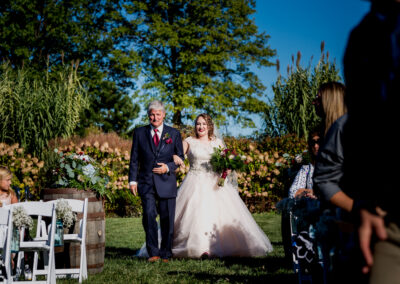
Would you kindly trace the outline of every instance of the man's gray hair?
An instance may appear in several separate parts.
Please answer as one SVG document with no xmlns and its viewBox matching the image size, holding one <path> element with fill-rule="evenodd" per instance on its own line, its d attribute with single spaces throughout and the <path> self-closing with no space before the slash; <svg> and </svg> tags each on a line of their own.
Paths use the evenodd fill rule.
<svg viewBox="0 0 400 284">
<path fill-rule="evenodd" d="M 164 113 L 166 112 L 164 104 L 160 101 L 159 100 L 155 100 L 153 101 L 149 104 L 147 109 L 147 113 L 150 114 L 150 111 L 153 110 L 160 110 L 164 112 Z"/>
</svg>

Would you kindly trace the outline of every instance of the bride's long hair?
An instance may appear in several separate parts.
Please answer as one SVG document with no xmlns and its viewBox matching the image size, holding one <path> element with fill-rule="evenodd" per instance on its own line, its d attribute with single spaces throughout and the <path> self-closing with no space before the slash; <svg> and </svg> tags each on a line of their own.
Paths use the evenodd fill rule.
<svg viewBox="0 0 400 284">
<path fill-rule="evenodd" d="M 200 117 L 201 117 L 206 121 L 208 130 L 208 136 L 209 140 L 211 140 L 215 139 L 214 128 L 214 124 L 212 120 L 211 116 L 205 113 L 201 113 L 203 114 L 198 115 L 195 120 L 194 123 L 194 133 L 197 139 L 198 138 L 199 138 L 196 128 L 197 122 Z"/>
</svg>

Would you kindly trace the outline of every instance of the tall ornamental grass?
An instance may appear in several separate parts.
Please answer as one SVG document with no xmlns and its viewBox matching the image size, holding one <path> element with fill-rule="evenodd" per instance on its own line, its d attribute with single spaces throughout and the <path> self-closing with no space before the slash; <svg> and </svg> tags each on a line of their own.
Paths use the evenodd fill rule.
<svg viewBox="0 0 400 284">
<path fill-rule="evenodd" d="M 340 81 L 339 71 L 336 67 L 336 64 L 329 61 L 329 53 L 324 53 L 324 44 L 322 41 L 321 46 L 321 56 L 316 66 L 303 68 L 300 64 L 301 56 L 300 51 L 297 55 L 296 64 L 292 56 L 292 66 L 288 66 L 287 71 L 287 78 L 279 74 L 277 80 L 272 87 L 274 94 L 273 99 L 269 102 L 267 110 L 265 114 L 266 130 L 266 136 L 283 136 L 289 134 L 295 134 L 301 138 L 306 138 L 310 132 L 318 126 L 321 122 L 315 111 L 314 105 L 312 103 L 322 83 L 333 81 Z M 279 62 L 277 62 L 277 69 L 279 73 Z"/>
<path fill-rule="evenodd" d="M 71 135 L 79 122 L 80 113 L 90 105 L 84 88 L 79 82 L 77 75 L 77 65 L 73 64 L 58 71 L 46 71 L 40 74 L 28 68 L 14 69 L 7 63 L 2 63 L 0 69 L 0 141 L 9 144 L 19 143 L 27 152 L 37 156 L 41 156 L 49 140 L 58 137 L 67 137 Z"/>
</svg>

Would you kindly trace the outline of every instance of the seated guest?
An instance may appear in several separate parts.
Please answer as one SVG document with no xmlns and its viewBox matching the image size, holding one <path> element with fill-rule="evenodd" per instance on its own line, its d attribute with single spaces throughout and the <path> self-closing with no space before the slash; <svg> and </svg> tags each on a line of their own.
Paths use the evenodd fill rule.
<svg viewBox="0 0 400 284">
<path fill-rule="evenodd" d="M 320 134 L 315 131 L 310 134 L 308 140 L 308 146 L 309 152 L 311 159 L 310 163 L 306 165 L 303 165 L 297 174 L 289 190 L 289 197 L 293 198 L 305 196 L 310 197 L 315 197 L 313 193 L 313 179 L 312 181 L 313 176 L 315 159 L 318 153 L 320 142 Z"/>
<path fill-rule="evenodd" d="M 0 207 L 2 207 L 9 204 L 18 203 L 18 200 L 16 195 L 14 191 L 12 190 L 11 185 L 12 174 L 10 170 L 6 167 L 2 166 L 0 166 Z M 0 234 L 3 234 L 2 239 L 6 238 L 5 237 L 6 232 L 5 228 L 1 227 L 0 230 Z M 13 252 L 11 262 L 12 260 L 12 268 L 14 268 L 14 260 L 13 260 L 16 254 L 14 253 Z"/>
<path fill-rule="evenodd" d="M 0 207 L 14 203 L 17 203 L 18 201 L 16 194 L 14 192 L 11 187 L 11 182 L 12 174 L 10 170 L 6 167 L 2 166 L 0 166 Z"/>
</svg>

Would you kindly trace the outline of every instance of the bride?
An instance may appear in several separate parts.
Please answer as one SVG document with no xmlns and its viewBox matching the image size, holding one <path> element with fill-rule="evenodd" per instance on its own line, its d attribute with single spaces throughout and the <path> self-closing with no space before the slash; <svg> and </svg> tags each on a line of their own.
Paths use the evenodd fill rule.
<svg viewBox="0 0 400 284">
<path fill-rule="evenodd" d="M 174 257 L 198 258 L 203 257 L 224 257 L 228 256 L 247 257 L 263 256 L 272 251 L 272 246 L 268 238 L 256 223 L 238 193 L 237 187 L 227 180 L 224 186 L 218 187 L 218 181 L 219 175 L 212 171 L 210 159 L 215 147 L 225 147 L 223 141 L 214 135 L 214 127 L 211 117 L 207 114 L 200 114 L 195 121 L 195 137 L 188 137 L 183 142 L 184 151 L 189 160 L 190 168 L 178 191 L 176 202 L 176 207 L 174 227 L 174 235 L 172 252 Z M 145 253 L 143 246 L 138 255 Z M 175 161 L 182 164 L 182 161 Z"/>
</svg>

